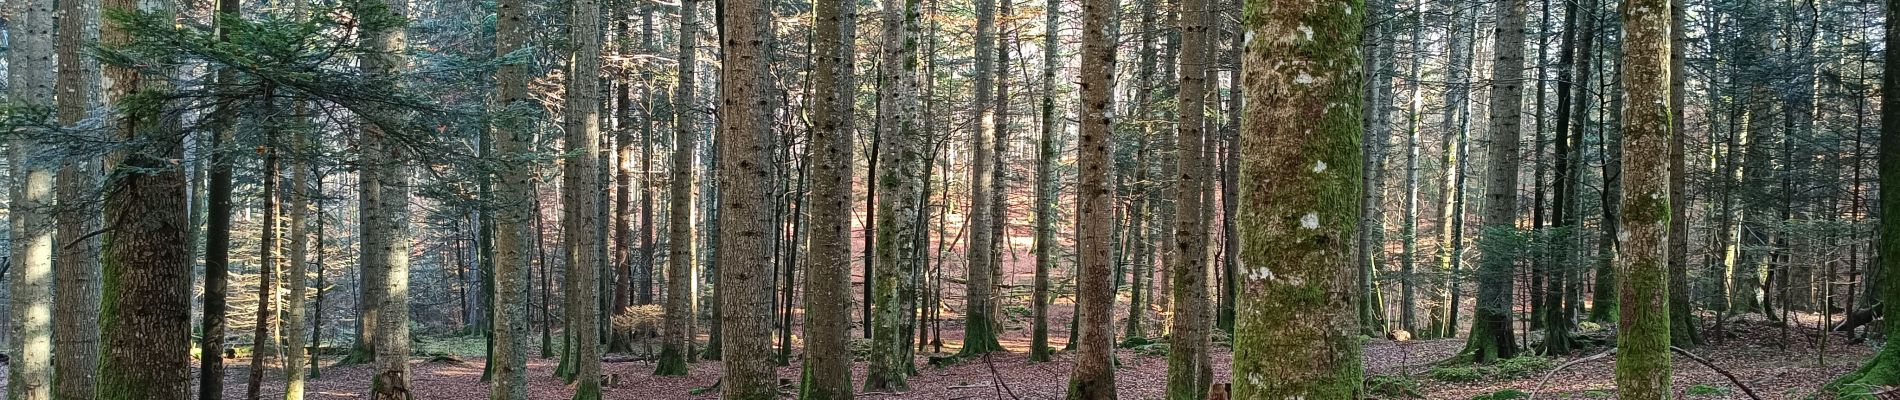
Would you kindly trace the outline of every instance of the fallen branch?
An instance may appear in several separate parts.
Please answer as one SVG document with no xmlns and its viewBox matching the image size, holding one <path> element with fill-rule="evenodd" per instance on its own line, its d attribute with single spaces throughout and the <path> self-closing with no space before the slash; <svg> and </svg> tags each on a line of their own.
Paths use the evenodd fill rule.
<svg viewBox="0 0 1900 400">
<path fill-rule="evenodd" d="M 1010 388 L 1001 377 L 990 357 L 991 352 L 985 352 L 983 355 L 984 361 L 993 376 L 994 380 L 1003 392 L 1007 392 L 1011 399 L 1021 400 Z M 997 393 L 998 397 L 1000 397 L 1002 393 Z"/>
<path fill-rule="evenodd" d="M 948 388 L 954 390 L 959 389 L 984 388 L 990 388 L 994 386 L 990 384 L 974 384 L 970 385 L 957 385 L 951 386 Z"/>
<path fill-rule="evenodd" d="M 1760 397 L 1755 394 L 1748 386 L 1744 384 L 1735 376 L 1729 372 L 1712 364 L 1712 363 L 1705 359 L 1678 347 L 1670 346 L 1671 350 L 1715 371 L 1728 379 L 1752 399 L 1760 400 Z"/>
<path fill-rule="evenodd" d="M 1541 379 L 1536 387 L 1531 392 L 1527 400 L 1535 400 L 1538 394 L 1555 374 L 1573 365 L 1596 360 L 1604 358 L 1615 354 L 1616 350 L 1614 347 L 1603 352 L 1590 356 L 1573 360 L 1560 365 L 1550 371 Z"/>
</svg>

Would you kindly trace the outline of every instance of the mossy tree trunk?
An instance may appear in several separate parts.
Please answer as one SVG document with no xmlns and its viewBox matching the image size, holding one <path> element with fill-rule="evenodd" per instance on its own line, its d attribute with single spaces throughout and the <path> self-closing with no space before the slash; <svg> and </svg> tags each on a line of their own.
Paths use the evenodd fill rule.
<svg viewBox="0 0 1900 400">
<path fill-rule="evenodd" d="M 564 249 L 567 254 L 566 282 L 563 286 L 568 298 L 566 335 L 569 339 L 570 380 L 575 389 L 574 400 L 600 399 L 601 328 L 597 326 L 601 315 L 601 296 L 600 273 L 604 264 L 602 242 L 606 221 L 597 215 L 604 209 L 601 200 L 602 175 L 598 161 L 601 153 L 600 74 L 596 73 L 600 66 L 601 37 L 600 3 L 595 0 L 581 0 L 571 2 L 569 40 L 573 47 L 570 55 L 565 117 L 565 151 L 572 156 L 563 163 L 563 198 Z"/>
<path fill-rule="evenodd" d="M 1057 157 L 1056 140 L 1063 122 L 1058 117 L 1056 102 L 1055 86 L 1058 57 L 1059 17 L 1061 10 L 1061 0 L 1047 0 L 1044 6 L 1044 36 L 1042 46 L 1043 57 L 1040 107 L 1042 127 L 1038 138 L 1034 188 L 1035 204 L 1035 246 L 1033 250 L 1036 264 L 1032 285 L 1032 326 L 1030 350 L 1028 358 L 1031 362 L 1046 362 L 1051 360 L 1048 319 L 1051 293 L 1051 276 L 1055 261 L 1056 242 L 1054 238 L 1055 202 L 1058 194 L 1054 192 L 1054 176 L 1053 165 Z"/>
<path fill-rule="evenodd" d="M 1242 20 L 1249 42 L 1243 51 L 1244 93 L 1248 98 L 1283 100 L 1245 103 L 1239 146 L 1241 160 L 1239 204 L 1241 291 L 1251 294 L 1240 299 L 1234 344 L 1233 397 L 1239 399 L 1272 398 L 1359 398 L 1362 385 L 1360 329 L 1355 309 L 1357 265 L 1351 255 L 1362 193 L 1361 112 L 1362 79 L 1358 52 L 1363 2 L 1311 0 L 1285 1 L 1251 0 L 1244 3 Z"/>
<path fill-rule="evenodd" d="M 1493 64 L 1493 81 L 1490 128 L 1491 142 L 1487 149 L 1488 179 L 1485 196 L 1486 209 L 1481 222 L 1484 232 L 1480 240 L 1483 253 L 1477 274 L 1478 283 L 1477 302 L 1466 346 L 1456 358 L 1461 361 L 1486 362 L 1515 356 L 1518 350 L 1511 324 L 1512 290 L 1516 256 L 1507 243 L 1519 235 L 1516 226 L 1521 139 L 1523 49 L 1526 1 L 1509 0 L 1499 5 L 1494 37 L 1495 60 Z"/>
<path fill-rule="evenodd" d="M 1671 108 L 1671 0 L 1624 0 L 1621 8 L 1623 24 L 1623 74 L 1622 149 L 1626 156 L 1621 175 L 1627 189 L 1621 192 L 1621 220 L 1616 258 L 1617 293 L 1619 308 L 1615 378 L 1619 398 L 1642 400 L 1671 398 L 1670 322 L 1668 265 L 1671 210 L 1670 186 Z"/>
<path fill-rule="evenodd" d="M 101 335 L 97 398 L 103 400 L 189 400 L 191 380 L 189 347 L 179 345 L 189 342 L 191 259 L 188 248 L 186 175 L 182 169 L 165 161 L 183 156 L 183 142 L 171 122 L 160 116 L 158 105 L 125 109 L 112 130 L 116 139 L 145 142 L 144 146 L 124 149 L 108 157 L 111 176 L 104 186 L 103 218 L 106 225 L 116 227 L 102 234 L 100 314 L 97 321 Z M 106 82 L 112 82 L 106 97 L 120 100 L 140 91 L 165 91 L 169 76 L 164 71 L 141 71 L 115 64 L 104 69 Z M 140 2 L 132 0 L 109 0 L 102 3 L 105 10 L 170 12 L 167 2 Z M 127 28 L 116 23 L 103 24 L 100 36 L 101 46 L 123 46 L 133 41 Z"/>
<path fill-rule="evenodd" d="M 901 392 L 908 390 L 907 378 L 914 369 L 909 349 L 917 288 L 911 277 L 920 272 L 924 263 L 915 247 L 918 235 L 924 234 L 919 219 L 919 190 L 925 143 L 915 119 L 918 110 L 917 46 L 920 36 L 921 1 L 908 0 L 903 2 L 886 2 L 882 11 L 882 43 L 894 44 L 883 48 L 879 62 L 880 98 L 878 104 L 879 170 L 875 184 L 879 195 L 876 213 L 876 257 L 870 290 L 874 295 L 871 356 L 865 391 Z"/>
</svg>

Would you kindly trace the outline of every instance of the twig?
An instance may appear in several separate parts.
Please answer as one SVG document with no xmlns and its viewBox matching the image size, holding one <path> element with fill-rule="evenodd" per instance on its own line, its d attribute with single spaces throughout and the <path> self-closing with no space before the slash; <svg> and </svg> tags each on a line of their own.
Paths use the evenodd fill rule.
<svg viewBox="0 0 1900 400">
<path fill-rule="evenodd" d="M 1596 360 L 1615 354 L 1616 348 L 1612 348 L 1603 352 L 1590 356 L 1573 360 L 1560 365 L 1550 371 L 1541 379 L 1536 387 L 1531 392 L 1527 400 L 1535 400 L 1550 378 L 1552 378 L 1556 373 L 1573 365 Z"/>
<path fill-rule="evenodd" d="M 1760 397 L 1755 394 L 1748 386 L 1744 384 L 1735 376 L 1729 372 L 1712 364 L 1712 363 L 1705 359 L 1678 347 L 1670 346 L 1671 350 L 1711 369 L 1725 377 L 1733 383 L 1752 399 L 1760 400 Z"/>
<path fill-rule="evenodd" d="M 985 384 L 977 385 L 958 385 L 948 387 L 953 390 L 957 389 L 985 388 L 990 388 L 996 385 Z"/>
<path fill-rule="evenodd" d="M 984 361 L 988 368 L 992 373 L 994 380 L 1003 392 L 1007 392 L 1011 399 L 1021 400 L 1012 390 L 1011 390 L 1003 379 L 991 360 L 991 352 L 985 352 L 983 355 Z M 997 393 L 1000 398 L 1002 393 Z"/>
</svg>

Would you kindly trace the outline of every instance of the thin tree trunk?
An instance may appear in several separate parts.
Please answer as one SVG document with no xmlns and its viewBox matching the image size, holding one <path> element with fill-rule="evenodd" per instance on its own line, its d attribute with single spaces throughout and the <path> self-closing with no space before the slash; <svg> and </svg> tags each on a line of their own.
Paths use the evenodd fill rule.
<svg viewBox="0 0 1900 400">
<path fill-rule="evenodd" d="M 270 85 L 266 85 L 260 119 L 265 129 L 262 148 L 263 161 L 260 173 L 262 190 L 260 194 L 262 214 L 259 255 L 260 260 L 257 310 L 253 328 L 251 364 L 246 389 L 246 398 L 253 400 L 260 398 L 264 371 L 268 366 L 268 361 L 277 352 L 270 350 L 276 346 L 273 329 L 276 323 L 276 276 L 281 265 L 281 228 L 280 213 L 281 151 L 276 132 L 270 126 L 274 123 L 268 115 L 275 114 Z"/>
<path fill-rule="evenodd" d="M 1051 360 L 1048 320 L 1051 292 L 1051 276 L 1055 261 L 1056 243 L 1054 239 L 1055 200 L 1053 163 L 1058 156 L 1055 141 L 1063 122 L 1059 118 L 1056 103 L 1055 87 L 1058 51 L 1060 0 L 1047 0 L 1044 6 L 1044 38 L 1041 49 L 1043 54 L 1040 112 L 1041 128 L 1037 144 L 1037 156 L 1035 168 L 1035 257 L 1036 267 L 1032 284 L 1032 331 L 1029 358 L 1030 362 L 1047 362 Z"/>
<path fill-rule="evenodd" d="M 221 108 L 214 111 L 210 119 L 208 203 L 205 242 L 205 275 L 199 346 L 201 350 L 198 399 L 216 400 L 223 398 L 225 339 L 229 270 L 233 187 L 231 154 L 226 147 L 234 136 L 235 110 Z M 370 342 L 375 334 L 359 328 L 357 341 L 350 356 L 343 359 L 345 363 L 367 362 L 373 359 Z M 238 0 L 217 0 L 217 9 L 219 14 L 236 14 L 239 8 Z M 236 79 L 235 71 L 221 68 L 215 76 L 217 82 L 229 82 Z M 358 320 L 371 325 L 379 314 L 364 306 Z M 228 41 L 228 30 L 220 26 L 218 32 L 220 42 Z M 362 210 L 367 213 L 375 211 L 366 202 Z M 365 260 L 372 250 L 365 248 Z M 366 297 L 373 294 L 373 290 L 365 293 Z"/>
<path fill-rule="evenodd" d="M 570 378 L 575 388 L 574 400 L 601 398 L 601 329 L 596 325 L 601 317 L 599 276 L 604 260 L 600 259 L 605 221 L 596 216 L 604 206 L 600 202 L 601 171 L 597 155 L 601 153 L 600 82 L 599 74 L 601 41 L 600 4 L 594 0 L 572 1 L 570 39 L 574 47 L 570 57 L 565 113 L 565 149 L 576 156 L 564 161 L 563 182 L 563 235 L 567 264 L 564 287 L 571 306 L 566 309 L 568 327 L 566 331 L 572 348 Z"/>
<path fill-rule="evenodd" d="M 311 194 L 308 190 L 311 169 L 291 162 L 292 175 L 289 188 L 284 192 L 286 204 L 285 209 L 289 232 L 287 253 L 288 257 L 284 262 L 289 264 L 286 278 L 289 294 L 284 306 L 287 310 L 285 357 L 286 400 L 297 400 L 302 398 L 307 377 L 304 372 L 307 345 L 302 334 L 308 319 L 303 301 L 309 294 L 309 274 L 307 230 L 306 222 Z M 290 143 L 293 149 L 309 149 L 311 144 L 305 141 L 301 133 L 293 133 Z M 302 116 L 300 105 L 296 115 Z M 309 351 L 313 356 L 317 352 Z M 307 344 L 317 344 L 313 341 Z"/>
</svg>

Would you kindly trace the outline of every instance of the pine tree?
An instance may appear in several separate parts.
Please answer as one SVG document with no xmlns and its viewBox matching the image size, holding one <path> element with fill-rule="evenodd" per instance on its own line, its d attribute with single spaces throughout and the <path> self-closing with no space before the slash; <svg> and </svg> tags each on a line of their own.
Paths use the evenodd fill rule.
<svg viewBox="0 0 1900 400">
<path fill-rule="evenodd" d="M 1179 24 L 1181 39 L 1178 115 L 1176 169 L 1176 207 L 1171 245 L 1179 254 L 1171 268 L 1173 316 L 1172 330 L 1169 336 L 1168 398 L 1174 400 L 1197 400 L 1205 397 L 1213 375 L 1209 353 L 1211 317 L 1207 289 L 1206 241 L 1207 235 L 1205 203 L 1209 193 L 1205 122 L 1211 41 L 1209 33 L 1212 13 L 1207 0 L 1181 0 Z"/>
<path fill-rule="evenodd" d="M 598 215 L 605 205 L 600 204 L 602 179 L 598 157 L 601 153 L 600 82 L 600 3 L 595 0 L 580 0 L 571 3 L 569 41 L 574 45 L 569 56 L 564 125 L 566 152 L 571 155 L 563 164 L 563 201 L 564 249 L 568 260 L 563 288 L 567 293 L 567 335 L 571 349 L 568 379 L 575 388 L 574 400 L 597 399 L 601 397 L 600 367 L 601 329 L 597 325 L 601 314 L 600 267 L 604 264 L 602 243 L 605 221 Z"/>
<path fill-rule="evenodd" d="M 528 249 L 541 239 L 529 227 L 538 220 L 538 209 L 532 206 L 534 171 L 520 159 L 526 156 L 535 139 L 526 117 L 534 103 L 528 93 L 529 63 L 517 60 L 498 66 L 495 75 L 494 107 L 503 115 L 489 128 L 486 141 L 493 142 L 495 152 L 503 159 L 494 165 L 499 184 L 494 187 L 494 292 L 492 296 L 495 307 L 490 335 L 494 344 L 489 363 L 494 369 L 490 382 L 488 398 L 492 400 L 523 400 L 527 399 L 526 344 L 531 317 L 528 305 L 532 281 Z M 496 5 L 496 56 L 510 56 L 527 46 L 530 30 L 527 4 L 521 0 L 499 0 Z"/>
<path fill-rule="evenodd" d="M 373 277 L 365 283 L 377 283 L 381 287 L 366 296 L 379 315 L 366 329 L 375 329 L 372 347 L 377 368 L 371 384 L 371 398 L 378 400 L 405 400 L 413 398 L 408 361 L 410 350 L 409 313 L 410 300 L 408 295 L 410 259 L 409 204 L 410 174 L 403 160 L 412 155 L 398 141 L 399 127 L 367 123 L 361 131 L 363 189 L 367 196 L 363 211 L 363 249 L 374 249 L 364 256 L 365 272 Z M 392 80 L 409 66 L 402 55 L 407 45 L 407 36 L 400 25 L 378 26 L 363 33 L 364 39 L 375 56 L 365 57 L 361 64 L 364 73 L 394 88 L 401 87 Z M 369 2 L 356 5 L 359 18 L 401 18 L 407 14 L 407 1 L 389 0 L 384 2 Z"/>
<path fill-rule="evenodd" d="M 853 145 L 855 140 L 854 113 L 855 91 L 855 0 L 825 0 L 815 3 L 812 78 L 814 125 L 810 132 L 812 151 L 811 169 L 809 262 L 805 283 L 804 362 L 799 397 L 803 399 L 848 399 L 852 398 L 850 333 L 851 289 L 851 246 Z"/>
<path fill-rule="evenodd" d="M 1060 0 L 1047 0 L 1044 9 L 1044 39 L 1041 50 L 1043 55 L 1040 115 L 1042 124 L 1037 144 L 1037 155 L 1035 167 L 1035 246 L 1033 250 L 1036 264 L 1032 285 L 1032 337 L 1028 359 L 1033 362 L 1046 362 L 1050 360 L 1048 317 L 1050 302 L 1050 281 L 1055 262 L 1056 244 L 1054 238 L 1055 203 L 1053 162 L 1057 156 L 1056 139 L 1062 123 L 1057 110 L 1055 88 L 1058 50 Z"/>
<path fill-rule="evenodd" d="M 921 37 L 921 1 L 907 0 L 903 2 L 886 2 L 882 11 L 881 42 L 897 45 L 883 46 L 879 62 L 880 98 L 878 104 L 879 179 L 875 183 L 879 198 L 876 213 L 876 257 L 870 289 L 874 295 L 873 343 L 864 391 L 902 392 L 910 389 L 906 379 L 914 369 L 913 360 L 908 350 L 915 316 L 910 312 L 917 307 L 918 286 L 912 278 L 923 271 L 924 260 L 918 257 L 917 237 L 924 234 L 919 217 L 920 181 L 926 142 L 917 123 L 918 43 Z"/>
</svg>

